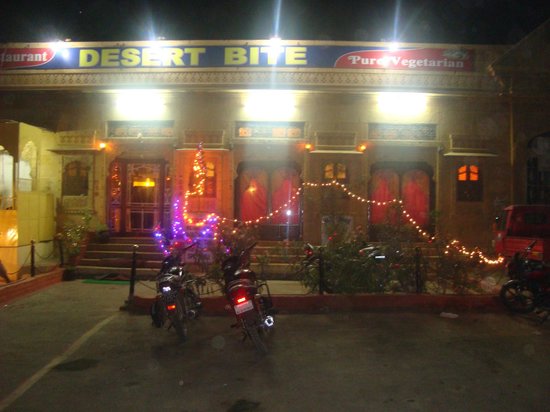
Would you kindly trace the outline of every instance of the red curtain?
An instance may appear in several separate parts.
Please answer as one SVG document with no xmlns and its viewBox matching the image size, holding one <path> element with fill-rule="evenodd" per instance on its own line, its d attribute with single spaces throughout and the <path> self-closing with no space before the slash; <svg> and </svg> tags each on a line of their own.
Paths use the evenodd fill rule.
<svg viewBox="0 0 550 412">
<path fill-rule="evenodd" d="M 374 202 L 381 202 L 390 201 L 398 197 L 399 178 L 396 172 L 389 170 L 379 170 L 374 173 L 371 194 L 371 198 Z M 386 223 L 389 218 L 392 223 L 395 219 L 395 217 L 388 217 L 388 205 L 378 205 L 375 203 L 371 206 L 371 224 L 379 224 Z"/>
<path fill-rule="evenodd" d="M 260 183 L 260 180 L 255 177 L 247 178 L 243 175 L 243 180 L 245 183 L 241 185 L 240 208 L 241 220 L 244 221 L 254 220 L 266 215 L 267 209 L 267 204 L 266 189 L 264 185 Z"/>
<path fill-rule="evenodd" d="M 299 223 L 299 199 L 297 198 L 291 203 L 291 199 L 296 193 L 299 183 L 299 178 L 295 170 L 282 169 L 274 172 L 272 176 L 272 184 L 273 190 L 271 196 L 271 200 L 272 212 L 281 209 L 280 212 L 273 216 L 270 223 L 277 224 L 290 224 L 294 225 Z M 285 203 L 288 207 L 282 208 Z"/>
<path fill-rule="evenodd" d="M 419 226 L 424 227 L 429 224 L 429 178 L 426 173 L 419 170 L 412 170 L 405 173 L 402 180 L 402 193 L 403 207 L 411 216 L 415 220 Z"/>
</svg>

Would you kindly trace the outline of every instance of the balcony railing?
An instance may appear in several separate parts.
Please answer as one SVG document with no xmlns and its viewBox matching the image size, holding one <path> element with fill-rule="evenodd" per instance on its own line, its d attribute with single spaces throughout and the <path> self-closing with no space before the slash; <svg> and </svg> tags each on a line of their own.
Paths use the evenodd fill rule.
<svg viewBox="0 0 550 412">
<path fill-rule="evenodd" d="M 496 140 L 492 137 L 476 135 L 450 134 L 449 137 L 449 148 L 445 155 L 446 156 L 481 156 L 486 157 L 497 156 L 496 147 Z"/>
</svg>

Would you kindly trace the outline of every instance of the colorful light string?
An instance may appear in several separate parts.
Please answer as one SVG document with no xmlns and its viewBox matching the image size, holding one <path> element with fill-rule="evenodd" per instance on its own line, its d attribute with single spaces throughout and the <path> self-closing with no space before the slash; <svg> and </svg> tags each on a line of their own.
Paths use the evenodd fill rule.
<svg viewBox="0 0 550 412">
<path fill-rule="evenodd" d="M 408 211 L 404 209 L 402 200 L 396 199 L 385 201 L 376 201 L 365 198 L 352 192 L 343 184 L 335 180 L 323 183 L 302 182 L 302 187 L 298 188 L 288 201 L 277 209 L 264 216 L 255 219 L 243 221 L 222 217 L 212 212 L 203 218 L 193 218 L 188 211 L 190 196 L 203 196 L 206 174 L 202 149 L 202 144 L 199 144 L 197 153 L 195 157 L 193 169 L 195 180 L 192 191 L 186 191 L 184 196 L 183 209 L 180 211 L 180 199 L 176 200 L 173 205 L 174 209 L 174 217 L 172 225 L 172 237 L 178 241 L 190 242 L 195 241 L 203 243 L 211 239 L 217 241 L 219 237 L 218 228 L 219 224 L 228 222 L 245 225 L 258 224 L 264 221 L 268 221 L 293 204 L 299 197 L 305 188 L 319 188 L 336 187 L 355 200 L 375 206 L 385 206 L 396 203 L 400 207 L 402 216 L 417 232 L 419 236 L 429 242 L 435 241 L 437 237 L 426 232 L 416 221 Z M 481 263 L 492 265 L 502 264 L 505 260 L 502 256 L 492 259 L 484 255 L 482 251 L 476 247 L 472 251 L 461 245 L 458 240 L 453 240 L 445 246 L 445 253 L 448 254 L 451 248 L 472 259 L 477 259 Z M 164 253 L 170 253 L 165 238 L 161 232 L 161 228 L 156 228 L 154 236 Z M 193 241 L 184 228 L 188 226 L 194 227 L 199 232 Z"/>
</svg>

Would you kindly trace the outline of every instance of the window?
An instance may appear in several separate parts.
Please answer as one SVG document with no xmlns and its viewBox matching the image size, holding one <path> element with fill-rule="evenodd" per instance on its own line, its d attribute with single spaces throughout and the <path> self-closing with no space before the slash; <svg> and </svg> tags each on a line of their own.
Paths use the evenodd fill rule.
<svg viewBox="0 0 550 412">
<path fill-rule="evenodd" d="M 347 182 L 348 178 L 346 165 L 339 163 L 329 163 L 324 166 L 323 177 L 324 181 L 329 181 L 336 180 L 342 183 Z"/>
<path fill-rule="evenodd" d="M 216 175 L 215 164 L 212 162 L 205 162 L 204 167 L 205 165 L 205 173 L 204 192 L 203 197 L 216 198 Z M 190 176 L 189 185 L 191 191 L 194 186 L 196 177 L 192 169 Z M 196 196 L 195 194 L 191 196 Z"/>
<path fill-rule="evenodd" d="M 461 165 L 457 171 L 457 201 L 482 201 L 482 182 L 479 167 L 475 165 Z"/>
<path fill-rule="evenodd" d="M 546 204 L 550 203 L 550 133 L 546 133 L 532 139 L 528 145 L 527 172 L 527 203 L 532 204 Z"/>
<path fill-rule="evenodd" d="M 14 206 L 14 161 L 13 156 L 9 155 L 8 150 L 3 150 L 3 146 L 0 146 L 0 209 L 12 209 Z"/>
<path fill-rule="evenodd" d="M 341 163 L 333 162 L 325 164 L 323 171 L 323 181 L 328 182 L 336 181 L 340 183 L 348 183 L 348 177 L 347 168 L 345 164 Z M 336 196 L 342 199 L 348 199 L 350 195 L 337 189 L 335 189 L 340 194 L 336 195 Z M 328 199 L 335 195 L 332 190 L 330 191 L 323 191 L 323 195 L 325 199 Z"/>
<path fill-rule="evenodd" d="M 88 196 L 88 167 L 84 166 L 81 161 L 73 161 L 66 165 L 63 175 L 63 185 L 62 192 L 63 196 Z"/>
</svg>

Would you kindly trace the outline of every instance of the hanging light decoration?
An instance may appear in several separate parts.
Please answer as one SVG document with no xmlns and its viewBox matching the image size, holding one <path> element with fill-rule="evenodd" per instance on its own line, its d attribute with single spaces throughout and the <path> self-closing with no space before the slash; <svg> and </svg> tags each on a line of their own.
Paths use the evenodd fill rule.
<svg viewBox="0 0 550 412">
<path fill-rule="evenodd" d="M 408 211 L 404 209 L 402 200 L 396 198 L 385 201 L 376 201 L 365 198 L 352 192 L 343 184 L 335 180 L 324 183 L 303 182 L 301 187 L 297 189 L 288 202 L 266 215 L 252 220 L 241 221 L 237 219 L 224 218 L 212 213 L 201 219 L 192 218 L 188 213 L 188 198 L 192 195 L 203 196 L 206 177 L 206 169 L 204 165 L 202 142 L 198 147 L 193 166 L 194 178 L 193 190 L 185 193 L 182 210 L 180 212 L 180 203 L 178 199 L 174 204 L 174 222 L 172 226 L 173 237 L 193 241 L 187 236 L 184 227 L 191 225 L 197 228 L 201 228 L 200 235 L 224 242 L 219 238 L 218 227 L 219 223 L 238 223 L 246 226 L 258 224 L 271 219 L 280 213 L 288 213 L 292 204 L 297 201 L 304 189 L 321 189 L 331 187 L 338 188 L 351 198 L 357 201 L 378 207 L 396 204 L 401 208 L 402 217 L 416 230 L 420 237 L 429 242 L 436 241 L 436 236 L 429 234 L 419 225 Z M 492 265 L 502 264 L 505 259 L 501 256 L 494 259 L 486 257 L 478 247 L 470 250 L 460 244 L 459 240 L 454 240 L 445 246 L 445 254 L 452 248 L 472 259 L 478 259 L 480 263 Z M 158 235 L 160 240 L 162 235 Z M 157 237 L 157 231 L 154 236 Z"/>
</svg>

